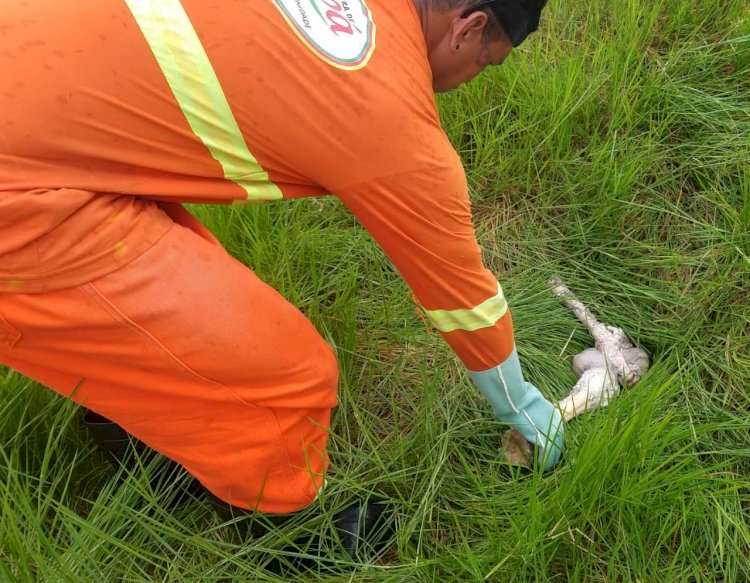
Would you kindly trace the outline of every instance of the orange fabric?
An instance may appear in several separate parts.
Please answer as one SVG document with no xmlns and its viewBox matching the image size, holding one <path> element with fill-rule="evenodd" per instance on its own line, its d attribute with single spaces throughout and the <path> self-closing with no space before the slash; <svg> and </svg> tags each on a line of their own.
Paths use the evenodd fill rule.
<svg viewBox="0 0 750 583">
<path fill-rule="evenodd" d="M 159 212 L 155 201 L 140 197 L 107 195 L 74 189 L 37 189 L 26 192 L 0 192 L 0 292 L 12 292 L 35 293 L 65 288 L 98 278 L 131 261 L 149 248 L 169 229 L 171 222 L 164 213 Z"/>
<path fill-rule="evenodd" d="M 0 102 L 0 231 L 14 230 L 10 241 L 0 241 L 0 291 L 37 291 L 76 286 L 125 266 L 148 247 L 163 225 L 145 228 L 154 208 L 149 200 L 227 203 L 244 197 L 244 190 L 223 177 L 223 171 L 191 129 L 137 23 L 122 0 L 31 0 L 3 5 L 0 55 L 3 84 Z M 339 196 L 379 241 L 428 311 L 472 308 L 497 292 L 495 278 L 483 266 L 472 228 L 467 190 L 461 162 L 440 126 L 423 37 L 412 0 L 366 0 L 377 28 L 376 47 L 368 63 L 358 70 L 336 68 L 314 53 L 290 26 L 271 0 L 215 4 L 198 0 L 181 2 L 207 53 L 250 151 L 287 198 L 332 194 Z M 479 334 L 452 332 L 444 336 L 471 370 L 489 369 L 504 360 L 514 347 L 509 315 Z M 66 196 L 37 197 L 33 213 L 28 209 L 29 191 L 68 188 Z M 101 204 L 101 194 L 133 195 L 111 200 L 117 209 Z"/>
<path fill-rule="evenodd" d="M 337 366 L 331 350 L 303 315 L 216 244 L 212 237 L 166 221 L 171 227 L 144 253 L 116 272 L 76 287 L 36 294 L 0 294 L 0 361 L 113 420 L 154 449 L 179 462 L 218 497 L 236 506 L 274 513 L 292 512 L 308 505 L 315 497 L 328 463 L 325 454 L 331 407 L 336 406 Z M 172 206 L 170 213 L 201 231 L 202 227 L 183 210 Z"/>
<path fill-rule="evenodd" d="M 466 194 L 467 186 L 463 173 L 457 173 L 451 168 L 437 166 L 418 172 L 411 172 L 407 178 L 401 175 L 388 176 L 343 190 L 338 195 L 378 242 L 411 287 L 420 304 L 426 308 L 451 310 L 475 306 L 497 292 L 497 279 L 484 267 L 472 226 L 470 206 Z M 441 334 L 470 370 L 481 371 L 501 362 L 514 350 L 514 339 L 510 311 L 493 326 L 472 332 L 456 331 Z"/>
</svg>

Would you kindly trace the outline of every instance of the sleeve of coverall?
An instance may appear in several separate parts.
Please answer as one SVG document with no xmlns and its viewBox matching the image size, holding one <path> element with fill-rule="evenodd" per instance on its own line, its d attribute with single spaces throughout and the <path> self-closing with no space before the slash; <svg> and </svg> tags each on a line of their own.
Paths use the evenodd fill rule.
<svg viewBox="0 0 750 583">
<path fill-rule="evenodd" d="M 494 275 L 484 267 L 472 223 L 466 180 L 463 168 L 459 165 L 427 168 L 423 170 L 385 177 L 346 189 L 338 195 L 380 245 L 404 278 L 433 326 L 439 331 L 468 369 L 475 383 L 491 404 L 497 417 L 520 431 L 528 441 L 536 444 L 540 463 L 548 470 L 558 462 L 562 448 L 562 421 L 558 410 L 532 385 L 523 379 L 514 343 L 511 316 L 501 287 Z"/>
</svg>

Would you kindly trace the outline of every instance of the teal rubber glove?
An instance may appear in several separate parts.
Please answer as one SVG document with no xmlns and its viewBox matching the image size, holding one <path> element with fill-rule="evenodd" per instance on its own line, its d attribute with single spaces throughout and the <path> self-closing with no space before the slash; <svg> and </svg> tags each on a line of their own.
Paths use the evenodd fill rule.
<svg viewBox="0 0 750 583">
<path fill-rule="evenodd" d="M 560 461 L 564 440 L 563 421 L 559 410 L 541 394 L 537 388 L 524 380 L 516 348 L 511 355 L 497 367 L 483 372 L 474 372 L 470 371 L 470 375 L 482 393 L 490 403 L 497 418 L 513 427 L 527 440 L 536 445 L 537 464 L 546 471 L 555 467 Z"/>
</svg>

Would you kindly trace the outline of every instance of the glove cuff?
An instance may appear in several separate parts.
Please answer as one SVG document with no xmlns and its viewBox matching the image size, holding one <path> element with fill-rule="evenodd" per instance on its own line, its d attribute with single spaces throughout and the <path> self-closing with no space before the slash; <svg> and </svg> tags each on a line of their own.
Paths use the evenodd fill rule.
<svg viewBox="0 0 750 583">
<path fill-rule="evenodd" d="M 497 418 L 503 420 L 509 416 L 518 414 L 528 406 L 530 400 L 534 400 L 534 392 L 538 393 L 537 389 L 525 382 L 520 365 L 517 351 L 515 347 L 507 359 L 497 366 L 482 372 L 469 371 L 470 376 L 484 396 L 490 402 Z"/>
<path fill-rule="evenodd" d="M 498 366 L 482 372 L 470 371 L 470 375 L 481 392 L 490 403 L 497 418 L 519 431 L 524 438 L 538 446 L 539 460 L 543 462 L 546 469 L 553 467 L 558 461 L 561 455 L 563 438 L 562 421 L 560 413 L 554 405 L 546 399 L 537 388 L 524 380 L 517 352 L 515 348 L 510 356 Z"/>
</svg>

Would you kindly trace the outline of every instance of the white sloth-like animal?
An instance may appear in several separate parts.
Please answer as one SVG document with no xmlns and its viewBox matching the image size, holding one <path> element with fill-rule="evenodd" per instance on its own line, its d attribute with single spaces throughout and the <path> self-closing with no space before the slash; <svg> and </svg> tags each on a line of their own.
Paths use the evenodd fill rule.
<svg viewBox="0 0 750 583">
<path fill-rule="evenodd" d="M 563 418 L 567 422 L 589 410 L 607 405 L 613 397 L 619 394 L 624 385 L 632 386 L 639 381 L 650 365 L 649 356 L 644 350 L 633 345 L 622 329 L 600 323 L 589 309 L 573 295 L 571 291 L 556 275 L 548 281 L 551 292 L 560 299 L 588 329 L 594 339 L 595 347 L 584 350 L 573 358 L 573 369 L 579 379 L 572 389 L 569 395 L 557 404 Z M 529 465 L 533 455 L 532 447 L 517 431 L 511 430 L 505 434 L 503 441 L 504 457 L 513 464 Z"/>
<path fill-rule="evenodd" d="M 566 285 L 558 277 L 554 277 L 548 282 L 552 293 L 559 298 L 589 330 L 595 342 L 595 347 L 587 349 L 575 356 L 573 360 L 573 370 L 580 378 L 571 391 L 570 395 L 557 404 L 566 422 L 588 410 L 607 405 L 612 397 L 618 395 L 624 385 L 632 386 L 639 381 L 650 365 L 649 355 L 642 349 L 634 346 L 622 329 L 600 323 L 589 309 L 575 297 Z"/>
</svg>

